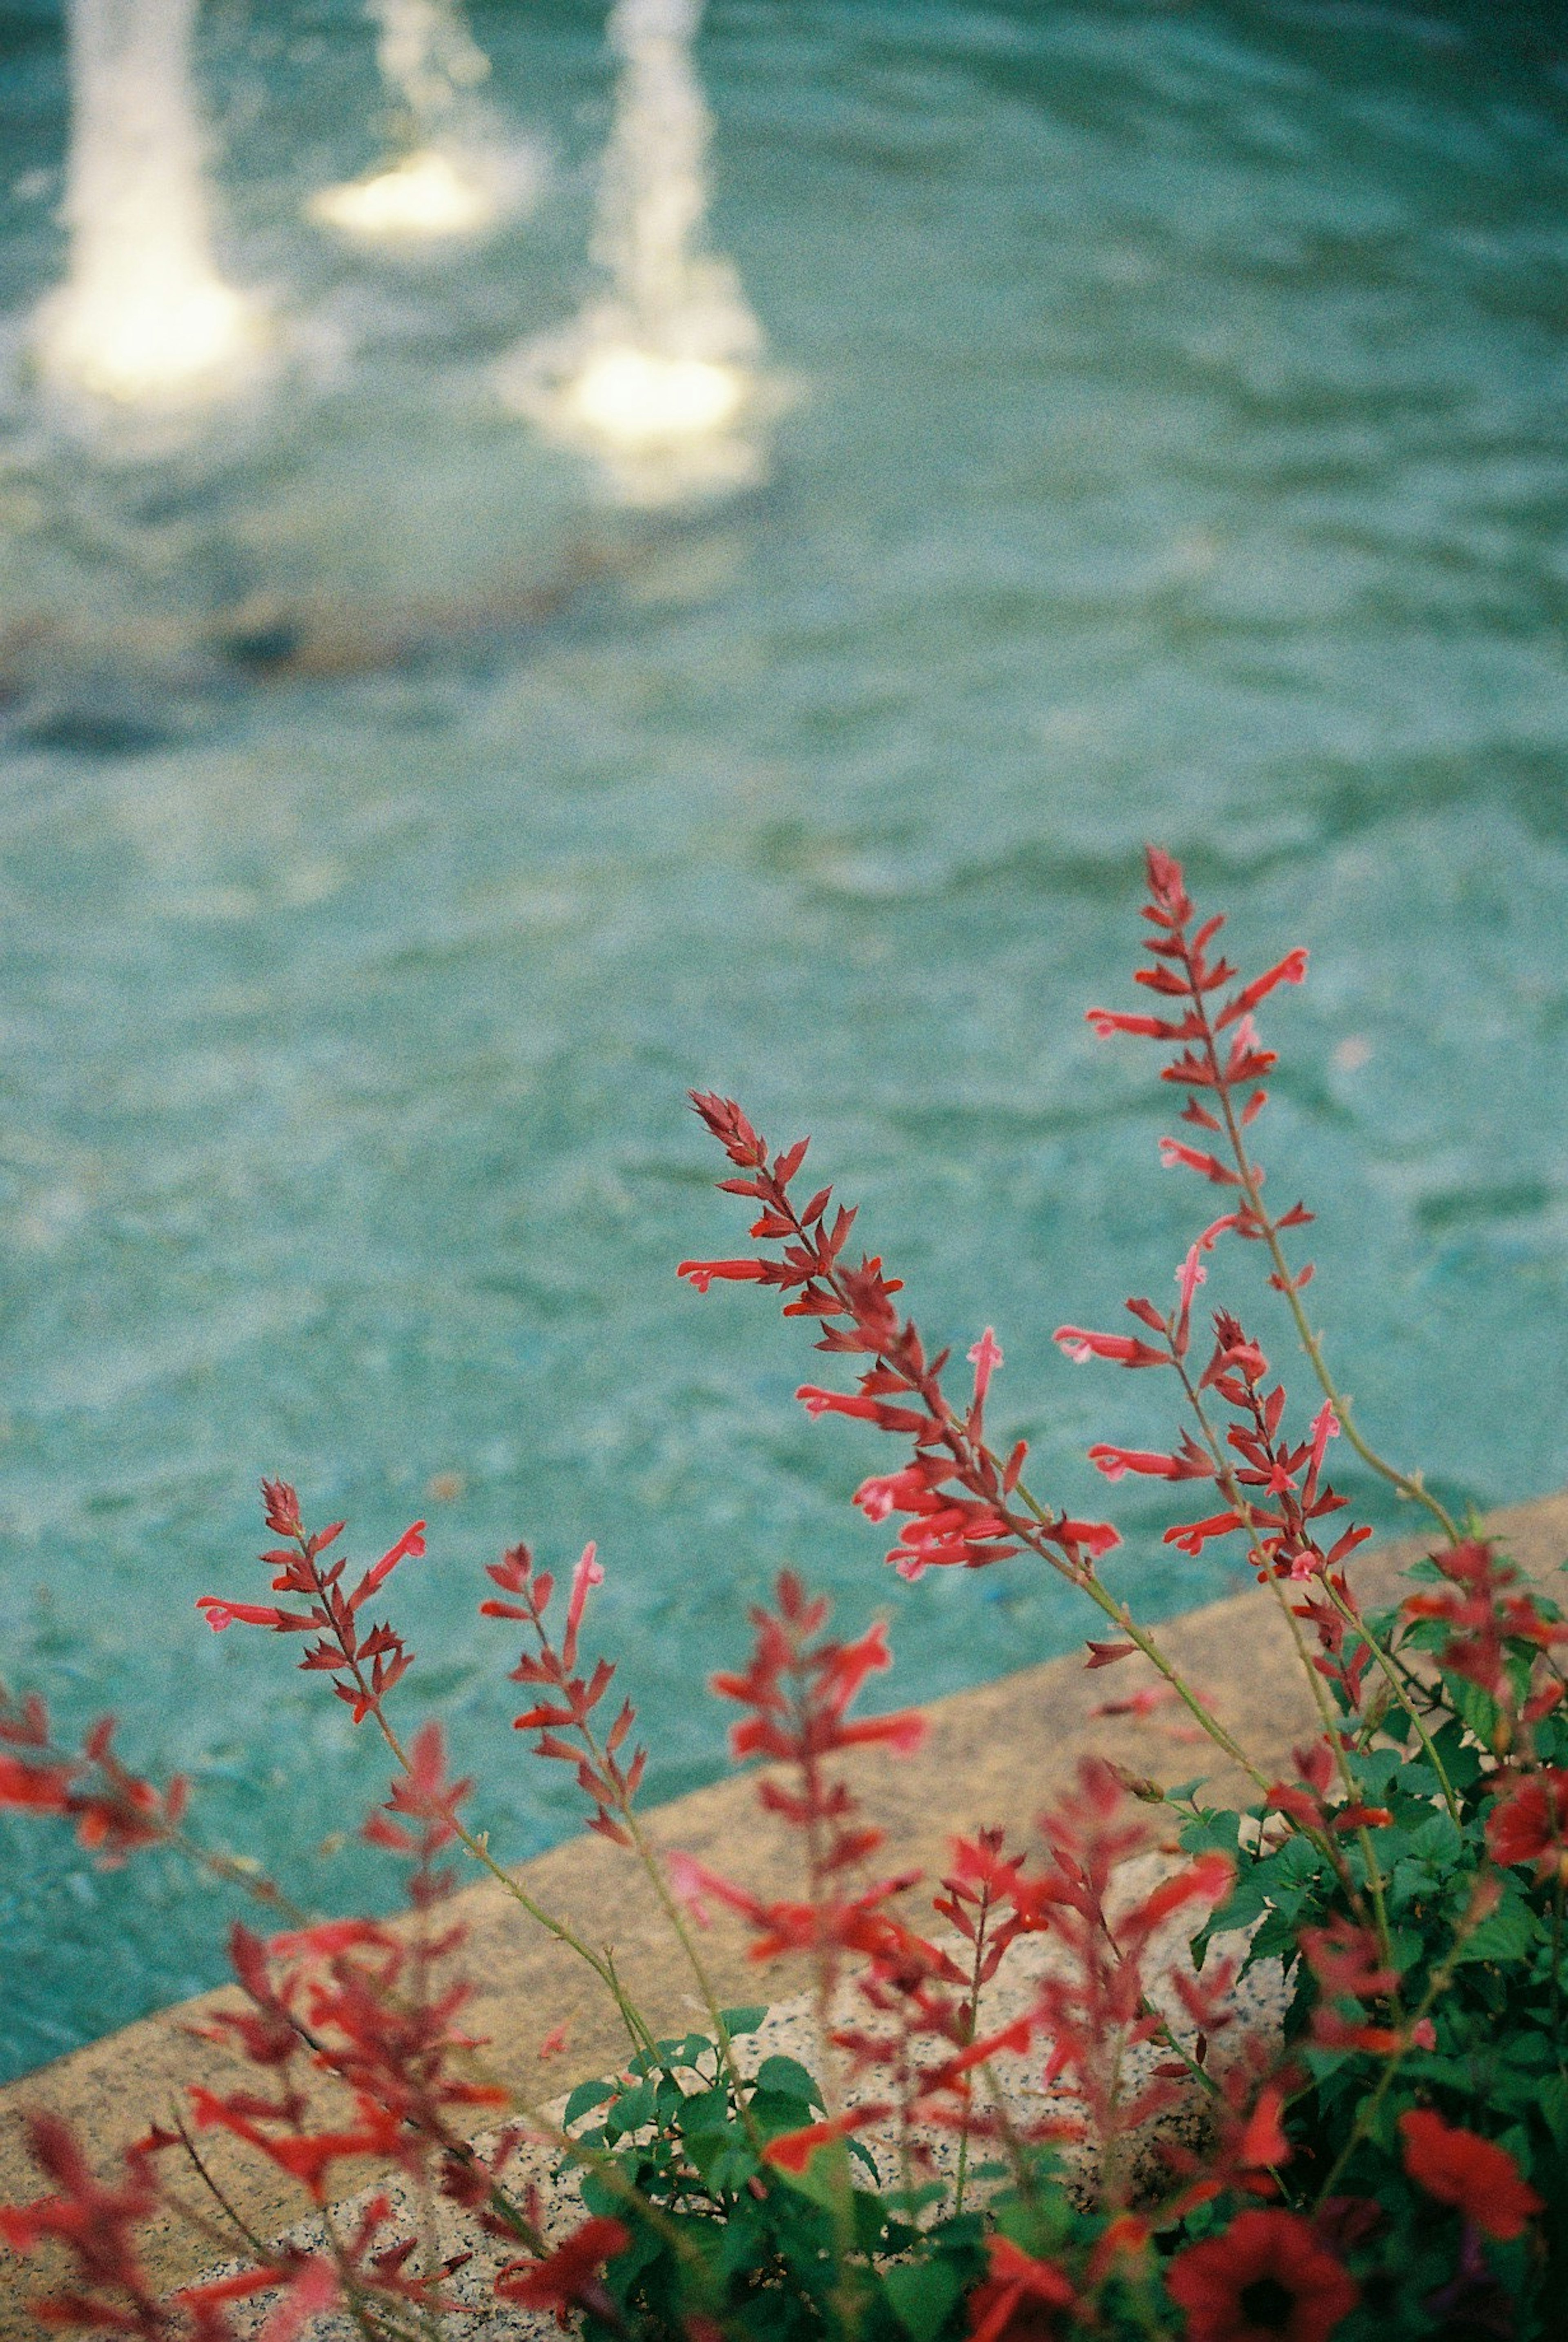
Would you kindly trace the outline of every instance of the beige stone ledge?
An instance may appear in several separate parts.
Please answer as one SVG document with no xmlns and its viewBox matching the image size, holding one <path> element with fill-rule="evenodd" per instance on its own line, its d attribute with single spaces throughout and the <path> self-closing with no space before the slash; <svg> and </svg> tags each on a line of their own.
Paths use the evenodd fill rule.
<svg viewBox="0 0 1568 2342">
<path fill-rule="evenodd" d="M 1177 1708 L 1141 1717 L 1096 1717 L 1094 1710 L 1154 1679 L 1141 1658 L 1108 1673 L 1087 1671 L 1075 1653 L 931 1703 L 927 1741 L 913 1759 L 862 1751 L 853 1766 L 855 1786 L 889 1837 L 889 1864 L 938 1872 L 954 1832 L 1000 1823 L 1017 1840 L 1090 1747 L 1167 1784 L 1205 1771 L 1217 1796 L 1238 1796 L 1245 1782 L 1212 1772 Z M 466 1888 L 451 1907 L 470 1929 L 465 1962 L 479 1989 L 471 2021 L 489 2043 L 484 2062 L 522 2097 L 535 2101 L 617 2063 L 624 2040 L 594 1978 L 491 1880 Z M 49 2107 L 75 2123 L 104 2160 L 166 2111 L 191 2080 L 229 2086 L 235 2062 L 189 2030 L 233 1997 L 220 1990 L 132 2025 L 0 2089 L 0 2202 L 38 2192 L 21 2132 L 26 2109 Z M 1160 1643 L 1258 1765 L 1272 1771 L 1315 1722 L 1311 1698 L 1277 1605 L 1255 1587 L 1167 1621 Z M 521 1866 L 516 1875 L 533 1898 L 595 1944 L 612 1941 L 628 1989 L 660 2031 L 685 2031 L 694 2020 L 693 1982 L 639 1869 L 621 1849 L 584 1835 Z M 794 1847 L 759 1818 L 751 1778 L 736 1775 L 650 1813 L 649 1833 L 659 1846 L 683 1847 L 765 1895 L 796 1892 Z M 1568 1561 L 1568 1492 L 1498 1513 L 1488 1526 L 1530 1574 L 1547 1580 Z M 214 2137 L 213 2167 L 249 2224 L 269 2237 L 300 2217 L 300 2197 L 264 2165 L 232 2149 Z M 779 1998 L 800 1985 L 799 1975 L 770 1968 L 764 1991 L 738 1928 L 717 1923 L 703 1947 L 724 1999 Z M 0 2249 L 0 2342 L 16 2342 L 39 2331 L 25 2307 L 40 2276 Z M 182 2283 L 214 2256 L 197 2235 L 174 2224 L 152 2241 L 148 2265 L 164 2285 Z M 1367 1604 L 1383 1602 L 1415 1546 L 1391 1545 L 1366 1553 L 1355 1574 Z M 540 2044 L 564 2021 L 568 2053 L 541 2065 Z"/>
</svg>

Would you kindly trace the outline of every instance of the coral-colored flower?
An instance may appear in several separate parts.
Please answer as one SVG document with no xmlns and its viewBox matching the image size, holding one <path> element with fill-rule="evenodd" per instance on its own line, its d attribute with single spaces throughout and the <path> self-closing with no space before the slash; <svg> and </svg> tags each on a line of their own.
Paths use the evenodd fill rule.
<svg viewBox="0 0 1568 2342">
<path fill-rule="evenodd" d="M 632 2237 L 622 2222 L 607 2217 L 591 2217 L 560 2246 L 542 2257 L 513 2260 L 497 2274 L 494 2288 L 497 2297 L 534 2309 L 551 2309 L 564 2330 L 570 2326 L 572 2310 L 581 2305 L 607 2317 L 614 2314 L 601 2275 L 605 2262 L 626 2248 Z"/>
<path fill-rule="evenodd" d="M 1543 1877 L 1568 1858 L 1568 1770 L 1550 1767 L 1522 1780 L 1499 1799 L 1487 1818 L 1486 1840 L 1493 1859 L 1503 1866 L 1532 1863 Z"/>
<path fill-rule="evenodd" d="M 1064 2270 L 1054 2262 L 1033 2257 L 1005 2237 L 997 2236 L 989 2240 L 990 2275 L 969 2297 L 969 2342 L 1040 2342 L 1057 2332 L 1060 2314 L 1072 2308 L 1076 2301 L 1074 2287 Z"/>
<path fill-rule="evenodd" d="M 1271 2207 L 1242 2212 L 1225 2233 L 1191 2246 L 1174 2258 L 1165 2279 L 1170 2293 L 1187 2316 L 1187 2342 L 1325 2342 L 1359 2299 L 1359 2288 L 1348 2271 L 1319 2241 L 1308 2223 L 1294 2213 Z"/>
<path fill-rule="evenodd" d="M 855 2132 L 884 2117 L 890 2110 L 886 2105 L 864 2105 L 833 2118 L 776 2136 L 764 2148 L 763 2160 L 784 2171 L 797 2175 L 804 2173 L 814 2156 L 826 2147 L 845 2140 Z"/>
<path fill-rule="evenodd" d="M 1044 1513 L 1033 1498 L 1014 1502 L 1028 1449 L 1020 1441 L 1004 1459 L 984 1437 L 984 1401 L 1003 1353 L 989 1327 L 967 1354 L 976 1371 L 973 1396 L 964 1409 L 948 1398 L 941 1381 L 949 1353 L 929 1355 L 914 1320 L 902 1317 L 894 1299 L 903 1287 L 874 1255 L 853 1263 L 845 1248 L 857 1215 L 852 1207 L 831 1209 L 831 1186 L 798 1204 L 789 1191 L 804 1161 L 809 1142 L 802 1140 L 774 1156 L 737 1104 L 714 1094 L 693 1093 L 691 1103 L 740 1174 L 719 1184 L 759 1207 L 750 1233 L 759 1242 L 782 1246 L 782 1253 L 746 1260 L 684 1261 L 678 1273 L 704 1293 L 714 1281 L 754 1281 L 788 1295 L 784 1314 L 814 1319 L 822 1328 L 818 1348 L 866 1360 L 853 1393 L 805 1383 L 796 1393 L 812 1418 L 842 1415 L 914 1443 L 904 1468 L 864 1483 L 856 1500 L 874 1521 L 902 1514 L 908 1522 L 886 1559 L 907 1580 L 933 1566 L 984 1568 L 1028 1546 L 1069 1576 L 1080 1577 L 1119 1540 L 1110 1526 Z M 1169 1364 L 1165 1355 L 1134 1341 L 1145 1363 Z"/>
<path fill-rule="evenodd" d="M 15 1702 L 0 1686 L 0 1808 L 69 1817 L 76 1822 L 78 1842 L 96 1857 L 99 1867 L 117 1867 L 130 1852 L 167 1840 L 177 1833 L 186 1807 L 189 1784 L 183 1776 L 175 1776 L 162 1791 L 126 1770 L 113 1750 L 114 1718 L 103 1716 L 86 1732 L 79 1755 L 60 1750 L 52 1742 L 48 1706 L 36 1693 Z M 19 1757 L 6 1754 L 5 1743 L 24 1752 Z"/>
<path fill-rule="evenodd" d="M 569 1671 L 576 1663 L 578 1637 L 589 1592 L 604 1582 L 604 1567 L 596 1560 L 596 1546 L 591 1541 L 584 1548 L 573 1574 L 561 1656 L 564 1666 Z"/>
<path fill-rule="evenodd" d="M 975 1366 L 974 1400 L 977 1406 L 984 1405 L 994 1372 L 1004 1364 L 1004 1356 L 992 1327 L 987 1326 L 980 1338 L 966 1354 L 967 1361 Z"/>
<path fill-rule="evenodd" d="M 524 1649 L 510 1679 L 540 1688 L 540 1696 L 514 1720 L 514 1728 L 539 1732 L 535 1754 L 575 1767 L 578 1785 L 596 1808 L 588 1827 L 617 1845 L 631 1846 L 629 1817 L 645 1769 L 647 1749 L 639 1746 L 624 1764 L 620 1756 L 636 1719 L 634 1706 L 626 1700 L 600 1740 L 591 1721 L 616 1674 L 616 1665 L 601 1657 L 587 1677 L 573 1673 L 588 1595 L 605 1579 L 594 1543 L 587 1544 L 573 1572 L 564 1637 L 558 1649 L 544 1621 L 555 1584 L 549 1573 L 534 1572 L 530 1549 L 523 1543 L 506 1551 L 501 1563 L 486 1566 L 489 1578 L 516 1600 L 488 1598 L 480 1606 L 480 1615 L 525 1622 L 538 1643 L 537 1656 Z"/>
<path fill-rule="evenodd" d="M 342 1521 L 308 1535 L 302 1523 L 297 1495 L 287 1483 L 263 1480 L 265 1522 L 272 1533 L 290 1538 L 290 1545 L 267 1551 L 260 1557 L 278 1572 L 272 1579 L 272 1591 L 305 1596 L 310 1606 L 304 1610 L 289 1610 L 205 1595 L 195 1604 L 215 1633 L 235 1623 L 262 1626 L 279 1633 L 316 1633 L 318 1637 L 299 1664 L 304 1670 L 329 1673 L 336 1696 L 350 1706 L 355 1724 L 380 1711 L 381 1698 L 403 1677 L 413 1657 L 400 1636 L 389 1625 L 376 1625 L 362 1635 L 356 1615 L 404 1558 L 424 1554 L 424 1522 L 415 1522 L 362 1576 L 351 1595 L 342 1588 L 346 1558 L 322 1559 L 342 1533 Z"/>
<path fill-rule="evenodd" d="M 1487 2235 L 1501 2242 L 1519 2237 L 1530 2217 L 1543 2208 L 1542 2199 L 1523 2177 L 1513 2157 L 1502 2147 L 1462 2127 L 1450 2126 L 1432 2109 L 1412 2109 L 1400 2117 L 1405 2167 L 1411 2177 L 1431 2197 L 1459 2210 Z"/>
<path fill-rule="evenodd" d="M 1534 1653 L 1568 1644 L 1568 1623 L 1547 1618 L 1529 1592 L 1519 1592 L 1520 1572 L 1485 1541 L 1470 1538 L 1431 1556 L 1448 1585 L 1440 1591 L 1410 1593 L 1400 1605 L 1406 1619 L 1443 1621 L 1455 1629 L 1450 1640 L 1438 1653 L 1438 1665 L 1475 1683 L 1495 1698 L 1504 1696 L 1504 1664 L 1510 1644 Z"/>
<path fill-rule="evenodd" d="M 53 2113 L 34 2111 L 24 2117 L 28 2151 L 55 2190 L 26 2204 L 0 2207 L 0 2241 L 18 2255 L 30 2255 L 49 2240 L 64 2247 L 74 2259 L 80 2287 L 78 2300 L 92 2291 L 98 2297 L 87 2306 L 103 2311 L 105 2327 L 115 2315 L 101 2299 L 105 2291 L 123 2293 L 135 2307 L 153 2307 L 153 2295 L 140 2260 L 135 2232 L 157 2207 L 159 2194 L 145 2144 L 123 2152 L 119 2184 L 105 2184 L 95 2177 L 71 2127 Z M 46 2322 L 65 2322 L 48 2319 L 49 2303 L 33 2305 Z M 135 2321 L 122 2317 L 121 2323 L 136 2332 Z"/>
</svg>

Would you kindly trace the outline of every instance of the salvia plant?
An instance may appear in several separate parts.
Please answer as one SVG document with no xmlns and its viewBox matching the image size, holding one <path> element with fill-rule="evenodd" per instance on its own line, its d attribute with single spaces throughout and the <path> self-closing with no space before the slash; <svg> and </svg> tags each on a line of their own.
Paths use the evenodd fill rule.
<svg viewBox="0 0 1568 2342">
<path fill-rule="evenodd" d="M 302 1660 L 386 1747 L 392 1785 L 364 1834 L 408 1868 L 408 1917 L 319 1920 L 190 1827 L 185 1783 L 156 1787 L 125 1768 L 106 1720 L 66 1749 L 36 1695 L 0 1704 L 0 1804 L 69 1823 L 103 1862 L 172 1845 L 250 1894 L 264 1923 L 231 1933 L 237 1994 L 212 2021 L 245 2079 L 196 2087 L 105 2173 L 58 2117 L 30 2119 L 40 2193 L 0 2211 L 0 2240 L 57 2272 L 31 2311 L 41 2328 L 212 2342 L 243 2332 L 289 2342 L 329 2309 L 384 2342 L 544 2311 L 593 2337 L 1024 2342 L 1082 2336 L 1244 2342 L 1562 2336 L 1568 2331 L 1568 1746 L 1563 1614 L 1493 1543 L 1375 1450 L 1339 1392 L 1302 1297 L 1313 1269 L 1293 1249 L 1309 1212 L 1272 1209 L 1253 1137 L 1274 1064 L 1255 1014 L 1306 968 L 1302 950 L 1243 981 L 1167 854 L 1149 852 L 1143 1009 L 1089 1011 L 1096 1033 L 1155 1044 L 1184 1129 L 1160 1147 L 1222 1205 L 1178 1264 L 1173 1306 L 1134 1296 L 1124 1330 L 1058 1329 L 1069 1357 L 1160 1376 L 1173 1411 L 1167 1445 L 1089 1450 L 1101 1473 L 1170 1482 L 1182 1551 L 1228 1540 L 1277 1606 L 1310 1685 L 1318 1724 L 1281 1778 L 1233 1736 L 1114 1588 L 1113 1527 L 1069 1516 L 1030 1484 L 1025 1446 L 993 1447 L 985 1411 L 1003 1353 L 989 1327 L 969 1351 L 966 1387 L 903 1310 L 899 1280 L 852 1242 L 856 1213 L 806 1180 L 804 1141 L 774 1154 L 733 1101 L 694 1098 L 751 1219 L 752 1251 L 680 1266 L 690 1284 L 769 1287 L 850 1377 L 803 1386 L 805 1409 L 876 1426 L 898 1454 L 853 1500 L 889 1534 L 894 1571 L 1046 1565 L 1102 1614 L 1087 1664 L 1108 1668 L 1141 1653 L 1251 1797 L 1243 1810 L 1134 1778 L 1090 1756 L 1025 1846 L 976 1826 L 927 1899 L 887 1852 L 841 1759 L 868 1743 L 904 1755 L 921 1743 L 919 1715 L 854 1713 L 889 1655 L 884 1628 L 836 1637 L 826 1602 L 783 1574 L 744 1671 L 714 1677 L 763 1808 L 799 1844 L 799 1890 L 780 1901 L 652 1844 L 638 1806 L 645 1757 L 610 1660 L 584 1652 L 588 1604 L 604 1574 L 591 1546 L 558 1590 L 524 1545 L 494 1564 L 483 1613 L 511 1631 L 524 1729 L 543 1759 L 574 1767 L 592 1827 L 644 1869 L 707 2017 L 684 2039 L 655 2037 L 606 1951 L 539 1904 L 466 1817 L 474 1784 L 450 1777 L 440 1723 L 404 1720 L 409 1648 L 377 1606 L 394 1570 L 424 1550 L 421 1523 L 357 1576 L 284 1481 L 264 1483 L 272 1600 L 203 1596 L 206 1622 L 299 1638 Z M 464 1923 L 449 1897 L 464 1856 L 596 1975 L 627 2035 L 624 2066 L 543 2110 L 498 2086 L 465 2022 Z M 766 2010 L 722 2007 L 700 1941 L 712 1906 L 738 1917 L 760 1967 L 789 1957 L 814 1977 L 815 2067 L 752 2043 Z M 1326 1475 L 1336 1437 L 1425 1515 L 1430 1536 L 1396 1606 L 1370 1616 L 1355 1590 L 1360 1527 Z M 226 2132 L 298 2186 L 305 2243 L 258 2237 L 233 2212 L 203 2147 Z M 1293 1401 L 1247 1321 L 1199 1289 L 1243 1246 L 1294 1326 L 1312 1396 Z M 171 2216 L 197 2221 L 215 2277 L 162 2296 L 147 2276 L 140 2230 Z M 442 2197 L 485 2240 L 487 2298 L 459 2297 L 461 2264 L 430 2212 Z M 1244 2017 L 1241 1977 L 1267 1962 L 1284 1981 L 1278 2022 Z M 542 2147 L 559 2180 L 548 2205 L 519 2170 Z M 352 2196 L 369 2157 L 400 2183 Z"/>
</svg>

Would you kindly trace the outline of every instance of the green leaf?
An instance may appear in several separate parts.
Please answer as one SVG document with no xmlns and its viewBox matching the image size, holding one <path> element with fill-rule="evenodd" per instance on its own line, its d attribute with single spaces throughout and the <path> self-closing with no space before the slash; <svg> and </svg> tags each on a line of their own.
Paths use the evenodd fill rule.
<svg viewBox="0 0 1568 2342">
<path fill-rule="evenodd" d="M 900 2264 L 884 2272 L 884 2289 L 897 2318 L 914 2342 L 934 2342 L 951 2316 L 963 2290 L 964 2279 L 958 2268 L 942 2258 Z"/>
<path fill-rule="evenodd" d="M 807 2068 L 797 2060 L 784 2055 L 774 2054 L 764 2059 L 756 2070 L 755 2085 L 758 2089 L 789 2097 L 825 2111 L 825 2104 L 818 2086 Z"/>
<path fill-rule="evenodd" d="M 844 2151 L 843 2140 L 828 2140 L 814 2148 L 803 2170 L 773 2168 L 773 2177 L 784 2182 L 787 2187 L 824 2209 L 832 2213 L 839 2198 L 843 2177 L 834 2177 L 835 2168 L 841 2173 Z M 878 2225 L 880 2228 L 881 2214 L 878 2207 Z"/>
<path fill-rule="evenodd" d="M 727 2085 L 720 2084 L 711 2088 L 684 2097 L 678 2110 L 680 2127 L 684 2136 L 690 2137 L 697 2133 L 741 2127 L 733 2107 Z"/>
<path fill-rule="evenodd" d="M 738 2193 L 757 2169 L 756 2159 L 743 2136 L 715 2127 L 685 2134 L 683 2142 L 685 2153 L 706 2186 L 716 2193 Z"/>
<path fill-rule="evenodd" d="M 739 2007 L 722 2008 L 719 2013 L 726 2030 L 732 2038 L 740 2037 L 755 2032 L 764 2021 L 768 2012 L 766 2005 L 747 2005 Z"/>
<path fill-rule="evenodd" d="M 948 2192 L 946 2183 L 933 2181 L 907 2188 L 901 2187 L 890 2188 L 883 2195 L 882 2201 L 890 2207 L 904 2214 L 916 2214 L 934 2204 L 944 2200 Z"/>
<path fill-rule="evenodd" d="M 614 2127 L 623 2134 L 634 2131 L 653 2120 L 656 2111 L 656 2091 L 652 2082 L 645 2081 L 617 2097 L 608 2117 Z"/>
<path fill-rule="evenodd" d="M 1478 1962 L 1509 1964 L 1523 1958 L 1539 1930 L 1540 1923 L 1523 1896 L 1511 1884 L 1497 1909 L 1479 1925 L 1459 1953 L 1459 1963 L 1467 1965 Z"/>
<path fill-rule="evenodd" d="M 817 2110 L 811 2103 L 797 2096 L 765 2090 L 755 2090 L 748 2100 L 749 2109 L 764 2139 L 769 2139 L 783 2133 L 809 2127 Z"/>
<path fill-rule="evenodd" d="M 1240 1877 L 1231 1894 L 1220 1909 L 1213 1914 L 1204 1932 L 1209 1937 L 1251 1927 L 1268 1907 L 1267 1885 L 1260 1877 L 1261 1865 L 1251 1872 Z"/>
<path fill-rule="evenodd" d="M 568 2097 L 563 2115 L 563 2124 L 568 2127 L 584 2114 L 616 2097 L 617 2085 L 605 2081 L 589 2081 L 577 2086 Z"/>
<path fill-rule="evenodd" d="M 1450 1705 L 1473 1736 L 1487 1748 L 1492 1747 L 1501 1714 L 1497 1700 L 1464 1676 L 1443 1670 L 1442 1680 Z"/>
<path fill-rule="evenodd" d="M 1549 2077 L 1540 2087 L 1537 2102 L 1543 2119 L 1558 2141 L 1568 2145 L 1568 2083 L 1559 2073 Z"/>
</svg>

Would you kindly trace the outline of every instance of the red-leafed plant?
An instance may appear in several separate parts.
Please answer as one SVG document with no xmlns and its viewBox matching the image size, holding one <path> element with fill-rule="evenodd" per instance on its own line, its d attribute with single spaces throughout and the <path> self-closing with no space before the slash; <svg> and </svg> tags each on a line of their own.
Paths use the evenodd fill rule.
<svg viewBox="0 0 1568 2342">
<path fill-rule="evenodd" d="M 1243 1744 L 1117 1590 L 1114 1528 L 1074 1516 L 1031 1486 L 1024 1444 L 993 1446 L 986 1417 L 1003 1352 L 990 1326 L 969 1346 L 963 1390 L 901 1305 L 902 1282 L 852 1241 L 857 1215 L 804 1180 L 805 1141 L 774 1153 L 734 1101 L 694 1098 L 753 1215 L 750 1253 L 681 1265 L 688 1283 L 768 1286 L 854 1378 L 801 1386 L 805 1409 L 873 1426 L 903 1452 L 854 1493 L 899 1575 L 1045 1563 L 1104 1615 L 1090 1668 L 1144 1659 L 1154 1675 L 1095 1713 L 1141 1716 L 1168 1703 L 1248 1791 L 1244 1811 L 1084 1756 L 1025 1846 L 974 1817 L 926 1907 L 865 1806 L 854 1751 L 915 1752 L 922 1717 L 854 1711 L 890 1658 L 884 1628 L 836 1637 L 825 1602 L 784 1572 L 744 1668 L 714 1676 L 764 1814 L 799 1844 L 800 1891 L 786 1898 L 655 1843 L 638 1806 L 645 1759 L 611 1660 L 581 1656 L 600 1563 L 589 1546 L 557 1614 L 553 1579 L 520 1545 L 492 1566 L 484 1616 L 522 1627 L 520 1729 L 577 1777 L 591 1827 L 642 1867 L 707 2014 L 706 2030 L 656 2039 L 607 1950 L 544 1907 L 464 1817 L 474 1783 L 450 1778 L 440 1724 L 396 1720 L 412 1653 L 372 1603 L 425 1541 L 419 1523 L 355 1576 L 333 1527 L 311 1532 L 287 1483 L 263 1483 L 275 1604 L 203 1596 L 207 1623 L 305 1638 L 301 1663 L 385 1741 L 394 1777 L 364 1835 L 410 1869 L 404 1919 L 319 1918 L 192 1830 L 183 1781 L 156 1788 L 122 1766 L 107 1718 L 67 1749 L 38 1697 L 0 1698 L 0 1805 L 70 1823 L 101 1862 L 173 1846 L 258 1902 L 269 1931 L 233 1928 L 238 1999 L 211 2021 L 240 2078 L 199 2084 L 105 2176 L 55 2117 L 30 2122 L 43 2193 L 0 2211 L 0 2241 L 56 2271 L 33 2311 L 42 2327 L 215 2342 L 244 2331 L 290 2342 L 329 2308 L 385 2342 L 544 2312 L 594 2336 L 794 2342 L 1044 2342 L 1077 2336 L 1221 2342 L 1384 2342 L 1557 2335 L 1568 2281 L 1568 1625 L 1487 1537 L 1372 1446 L 1336 1386 L 1302 1298 L 1313 1269 L 1290 1249 L 1309 1212 L 1271 1208 L 1253 1136 L 1274 1063 L 1256 1012 L 1307 970 L 1298 949 L 1251 979 L 1229 964 L 1170 856 L 1149 853 L 1144 1010 L 1090 1010 L 1096 1033 L 1156 1042 L 1188 1132 L 1159 1151 L 1224 1197 L 1176 1266 L 1174 1301 L 1128 1300 L 1134 1331 L 1057 1330 L 1067 1357 L 1164 1374 L 1179 1417 L 1158 1445 L 1091 1446 L 1103 1476 L 1202 1484 L 1164 1536 L 1183 1553 L 1233 1540 L 1299 1653 L 1318 1722 L 1284 1765 Z M 464 2017 L 474 1996 L 452 1864 L 465 1855 L 595 1975 L 626 2030 L 625 2067 L 543 2110 L 499 2086 Z M 1393 1610 L 1368 1616 L 1353 1571 L 1367 1532 L 1327 1476 L 1335 1438 L 1429 1516 L 1432 1550 Z M 724 2007 L 701 1939 L 715 1906 L 743 1923 L 753 1962 L 805 1964 L 816 2069 L 754 2044 L 765 2008 Z M 297 2185 L 307 2241 L 272 2242 L 246 2228 L 210 2165 L 220 2132 Z M 1199 1309 L 1200 1287 L 1245 1245 L 1316 1388 L 1293 1405 L 1248 1302 Z M 139 2235 L 152 2217 L 192 2222 L 207 2261 L 236 2271 L 161 2293 Z M 1249 2018 L 1243 1978 L 1271 1960 L 1283 1972 L 1283 2018 Z M 544 2148 L 567 2177 L 546 2203 L 525 2159 Z"/>
</svg>

